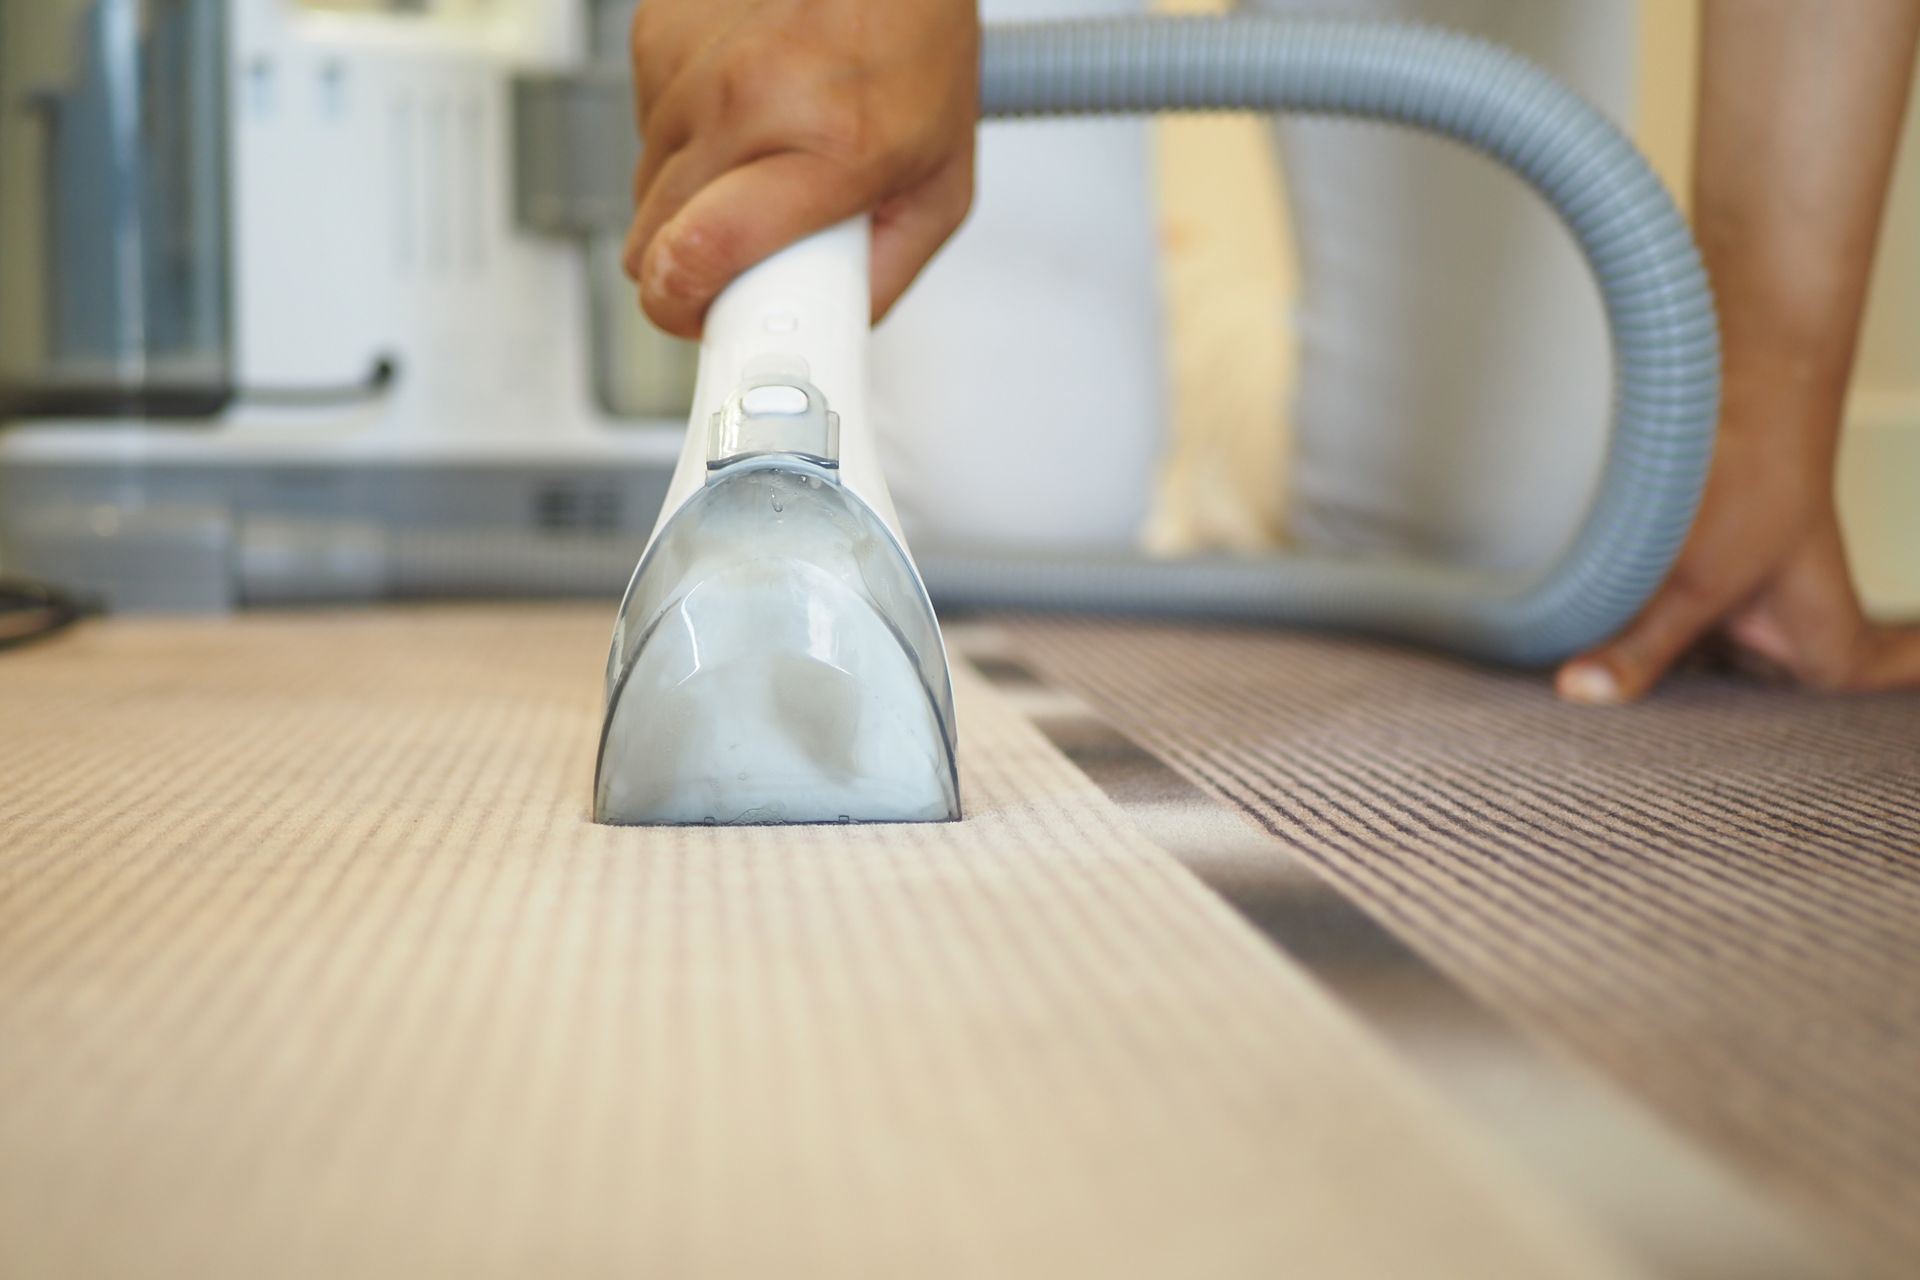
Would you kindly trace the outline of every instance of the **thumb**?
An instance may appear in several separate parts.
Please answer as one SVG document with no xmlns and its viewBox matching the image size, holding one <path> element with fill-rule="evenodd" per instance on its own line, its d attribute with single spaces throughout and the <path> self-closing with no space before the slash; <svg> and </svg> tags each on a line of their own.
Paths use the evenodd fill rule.
<svg viewBox="0 0 1920 1280">
<path fill-rule="evenodd" d="M 1635 700 L 1645 695 L 1675 662 L 1720 615 L 1726 602 L 1697 590 L 1682 579 L 1670 578 L 1632 623 L 1608 642 L 1566 662 L 1557 673 L 1556 689 L 1560 697 L 1569 702 L 1591 705 L 1609 705 Z"/>
<path fill-rule="evenodd" d="M 778 152 L 723 173 L 694 194 L 650 240 L 640 266 L 640 300 L 647 315 L 663 330 L 684 337 L 698 337 L 707 311 L 718 294 L 742 272 L 790 244 L 861 211 L 869 203 L 864 186 L 828 160 L 802 152 Z"/>
</svg>

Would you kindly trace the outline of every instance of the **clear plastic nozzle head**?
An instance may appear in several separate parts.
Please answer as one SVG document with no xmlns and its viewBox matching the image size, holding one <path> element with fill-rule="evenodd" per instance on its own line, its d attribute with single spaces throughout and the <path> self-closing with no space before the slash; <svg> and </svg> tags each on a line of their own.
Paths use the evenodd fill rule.
<svg viewBox="0 0 1920 1280">
<path fill-rule="evenodd" d="M 594 803 L 596 821 L 626 824 L 770 823 L 952 820 L 960 816 L 952 694 L 941 637 L 923 586 L 905 550 L 874 511 L 840 483 L 831 464 L 800 452 L 759 449 L 753 412 L 740 423 L 715 421 L 714 432 L 743 451 L 710 461 L 708 480 L 665 525 L 636 572 L 615 628 Z M 786 426 L 819 430 L 813 396 Z M 810 389 L 801 381 L 762 384 Z M 748 386 L 728 408 L 754 393 Z"/>
</svg>

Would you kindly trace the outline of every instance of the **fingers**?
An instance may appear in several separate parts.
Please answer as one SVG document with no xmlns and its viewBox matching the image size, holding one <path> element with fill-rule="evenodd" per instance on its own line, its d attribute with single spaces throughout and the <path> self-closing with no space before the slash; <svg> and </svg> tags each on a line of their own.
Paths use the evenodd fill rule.
<svg viewBox="0 0 1920 1280">
<path fill-rule="evenodd" d="M 1685 651 L 1718 619 L 1731 601 L 1697 589 L 1683 576 L 1671 577 L 1642 612 L 1628 627 L 1608 642 L 1565 663 L 1557 674 L 1556 691 L 1566 701 L 1588 705 L 1611 705 L 1635 700 L 1645 695 Z"/>
<path fill-rule="evenodd" d="M 694 336 L 708 306 L 733 276 L 790 242 L 859 211 L 871 199 L 869 182 L 839 171 L 831 161 L 797 153 L 764 157 L 730 174 L 731 161 L 696 146 L 682 149 L 639 175 L 640 205 L 626 239 L 624 264 L 627 275 L 641 285 L 641 303 L 656 325 L 683 336 Z M 872 259 L 872 308 L 875 322 L 887 313 L 920 271 L 963 222 L 972 199 L 972 156 L 968 151 L 912 191 L 890 200 L 875 211 Z"/>
<path fill-rule="evenodd" d="M 972 156 L 970 151 L 958 157 L 909 194 L 888 203 L 875 211 L 872 254 L 872 319 L 878 324 L 924 267 L 964 221 L 972 200 Z"/>
<path fill-rule="evenodd" d="M 637 167 L 633 187 L 634 191 L 635 213 L 625 238 L 621 259 L 623 271 L 630 280 L 638 284 L 641 253 L 654 230 L 643 225 L 640 215 L 647 194 L 657 181 L 659 170 L 667 157 L 657 153 L 651 148 L 646 148 Z"/>
<path fill-rule="evenodd" d="M 643 144 L 633 183 L 635 214 L 628 231 L 623 252 L 623 268 L 628 277 L 638 283 L 643 252 L 657 230 L 691 195 L 725 168 L 734 155 L 716 151 L 712 137 L 698 140 L 684 96 L 640 109 L 640 128 Z"/>
<path fill-rule="evenodd" d="M 623 256 L 623 268 L 628 278 L 638 284 L 642 277 L 645 253 L 664 224 L 677 214 L 696 193 L 730 167 L 727 158 L 714 156 L 708 148 L 686 147 L 666 155 L 650 171 L 644 162 L 636 186 L 638 192 L 636 211 L 627 236 Z"/>
<path fill-rule="evenodd" d="M 918 0 L 912 5 L 875 4 L 870 0 L 652 0 L 637 8 L 631 31 L 636 114 L 646 145 L 635 175 L 635 214 L 622 263 L 639 284 L 641 304 L 654 322 L 670 332 L 696 337 L 713 298 L 735 275 L 791 242 L 863 210 L 874 214 L 874 312 L 883 314 L 963 218 L 971 196 L 971 162 L 978 82 L 978 13 L 973 0 Z"/>
<path fill-rule="evenodd" d="M 682 73 L 699 68 L 706 54 L 727 34 L 725 26 L 712 22 L 712 0 L 699 0 L 691 4 L 674 4 L 653 0 L 635 6 L 628 30 L 628 56 L 633 75 L 637 124 L 645 135 L 650 108 L 664 100 Z"/>
<path fill-rule="evenodd" d="M 699 189 L 644 244 L 639 273 L 641 306 L 661 329 L 685 337 L 698 337 L 706 312 L 717 294 L 738 275 L 784 246 L 868 208 L 872 193 L 826 158 L 799 152 L 782 152 L 727 170 Z"/>
</svg>

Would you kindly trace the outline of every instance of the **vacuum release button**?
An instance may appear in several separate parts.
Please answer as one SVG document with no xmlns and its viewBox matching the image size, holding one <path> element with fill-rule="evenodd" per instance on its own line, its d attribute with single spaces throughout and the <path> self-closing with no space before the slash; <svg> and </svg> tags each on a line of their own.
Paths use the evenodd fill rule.
<svg viewBox="0 0 1920 1280">
<path fill-rule="evenodd" d="M 798 416 L 806 414 L 809 408 L 809 398 L 802 388 L 790 385 L 774 384 L 749 388 L 741 396 L 741 408 L 749 416 L 773 415 L 782 416 Z"/>
</svg>

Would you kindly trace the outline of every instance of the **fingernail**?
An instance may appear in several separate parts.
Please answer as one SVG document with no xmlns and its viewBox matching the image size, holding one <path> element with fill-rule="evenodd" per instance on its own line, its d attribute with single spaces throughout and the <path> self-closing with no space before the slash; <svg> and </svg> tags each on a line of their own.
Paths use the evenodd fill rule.
<svg viewBox="0 0 1920 1280">
<path fill-rule="evenodd" d="M 1602 664 L 1589 662 L 1572 665 L 1563 670 L 1558 681 L 1558 692 L 1564 700 L 1578 704 L 1600 706 L 1617 704 L 1622 700 L 1619 685 L 1613 673 Z"/>
</svg>

